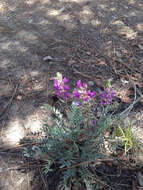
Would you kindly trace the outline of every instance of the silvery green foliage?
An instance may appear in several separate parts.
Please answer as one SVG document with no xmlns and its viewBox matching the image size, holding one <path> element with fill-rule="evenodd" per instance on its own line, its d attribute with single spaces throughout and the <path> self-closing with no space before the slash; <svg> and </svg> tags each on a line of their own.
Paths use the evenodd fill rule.
<svg viewBox="0 0 143 190">
<path fill-rule="evenodd" d="M 100 146 L 103 141 L 103 136 L 100 128 L 100 136 L 98 132 L 97 127 L 93 126 L 88 126 L 83 115 L 82 116 L 82 111 L 79 106 L 78 107 L 74 101 L 71 106 L 71 110 L 67 113 L 67 117 L 64 117 L 61 112 L 53 107 L 46 105 L 46 108 L 50 110 L 52 114 L 47 119 L 44 124 L 42 129 L 45 133 L 45 136 L 40 140 L 38 145 L 32 151 L 31 149 L 32 155 L 29 150 L 25 151 L 25 155 L 29 157 L 29 156 L 33 155 L 34 150 L 36 155 L 38 149 L 38 153 L 41 152 L 41 155 L 48 155 L 44 171 L 47 176 L 52 170 L 53 165 L 58 165 L 58 167 L 61 172 L 61 178 L 60 189 L 65 189 L 69 187 L 72 183 L 79 186 L 86 181 L 86 186 L 91 187 L 90 183 L 90 179 L 88 175 L 89 164 L 91 161 L 104 156 L 100 152 Z M 52 126 L 49 125 L 48 122 L 50 119 L 52 122 Z M 78 165 L 78 167 L 75 166 Z"/>
<path fill-rule="evenodd" d="M 72 111 L 68 113 L 68 118 L 69 124 L 72 129 L 75 128 L 79 128 L 80 126 L 83 122 L 83 118 L 81 109 L 77 106 L 76 102 L 73 102 L 71 108 L 72 106 Z"/>
</svg>

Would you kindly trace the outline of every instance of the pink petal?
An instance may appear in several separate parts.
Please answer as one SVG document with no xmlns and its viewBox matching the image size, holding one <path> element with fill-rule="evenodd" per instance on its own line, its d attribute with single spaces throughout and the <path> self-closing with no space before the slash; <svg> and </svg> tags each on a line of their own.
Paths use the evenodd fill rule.
<svg viewBox="0 0 143 190">
<path fill-rule="evenodd" d="M 77 83 L 77 87 L 80 88 L 82 87 L 81 81 L 80 79 Z"/>
</svg>

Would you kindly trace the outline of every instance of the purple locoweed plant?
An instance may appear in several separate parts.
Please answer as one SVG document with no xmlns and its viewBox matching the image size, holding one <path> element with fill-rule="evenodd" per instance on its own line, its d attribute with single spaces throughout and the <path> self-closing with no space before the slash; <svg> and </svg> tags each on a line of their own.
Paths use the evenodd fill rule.
<svg viewBox="0 0 143 190">
<path fill-rule="evenodd" d="M 115 157 L 122 157 L 118 153 L 118 147 L 122 145 L 123 154 L 130 157 L 132 153 L 139 153 L 138 148 L 142 145 L 137 142 L 132 133 L 131 127 L 123 124 L 121 115 L 111 111 L 115 108 L 111 105 L 115 93 L 112 88 L 110 81 L 108 81 L 103 93 L 99 95 L 99 99 L 95 97 L 95 92 L 90 90 L 89 89 L 86 83 L 82 83 L 81 80 L 78 81 L 75 89 L 71 92 L 70 87 L 67 85 L 69 80 L 60 73 L 58 73 L 54 79 L 54 88 L 56 89 L 57 97 L 61 98 L 65 104 L 65 106 L 60 105 L 58 108 L 48 105 L 46 106 L 51 113 L 45 121 L 43 128 L 42 128 L 45 135 L 38 140 L 37 149 L 32 148 L 34 147 L 25 148 L 24 155 L 28 157 L 36 158 L 37 152 L 39 155 L 39 159 L 45 161 L 46 159 L 44 172 L 47 176 L 52 171 L 54 162 L 56 165 L 56 169 L 61 172 L 62 178 L 60 182 L 57 186 L 60 189 L 76 187 L 78 183 L 82 187 L 91 186 L 90 190 L 95 184 L 93 180 L 93 172 L 90 176 L 91 171 L 89 167 L 85 167 L 83 172 L 83 163 L 92 165 L 93 160 L 102 160 L 103 158 L 107 158 L 107 162 L 112 159 L 114 161 Z M 88 185 L 87 182 L 87 177 L 86 172 L 88 175 Z M 70 97 L 70 101 L 65 101 Z M 70 167 L 72 166 L 79 166 L 77 167 Z M 77 172 L 78 174 L 78 180 L 77 177 Z"/>
</svg>

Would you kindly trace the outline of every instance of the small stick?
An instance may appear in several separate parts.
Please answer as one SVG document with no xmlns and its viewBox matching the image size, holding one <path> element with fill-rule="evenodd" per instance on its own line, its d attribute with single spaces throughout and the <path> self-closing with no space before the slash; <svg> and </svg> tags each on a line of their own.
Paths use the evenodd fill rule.
<svg viewBox="0 0 143 190">
<path fill-rule="evenodd" d="M 59 169 L 59 171 L 66 170 L 68 168 L 75 168 L 81 165 L 86 164 L 93 162 L 95 163 L 93 164 L 99 164 L 101 162 L 110 162 L 115 160 L 113 159 L 108 159 L 110 158 L 106 159 L 102 159 L 92 160 L 81 162 L 72 166 L 71 166 L 64 168 Z"/>
<path fill-rule="evenodd" d="M 40 169 L 39 167 L 39 172 L 42 180 L 45 186 L 46 190 L 49 190 L 48 186 L 40 170 Z"/>
<path fill-rule="evenodd" d="M 121 113 L 120 116 L 124 115 L 128 110 L 128 114 L 125 116 L 129 116 L 128 115 L 132 109 L 134 105 L 142 99 L 142 97 L 139 97 L 136 101 L 136 86 L 134 83 L 134 100 L 132 104 L 130 104 L 130 106 Z"/>
</svg>

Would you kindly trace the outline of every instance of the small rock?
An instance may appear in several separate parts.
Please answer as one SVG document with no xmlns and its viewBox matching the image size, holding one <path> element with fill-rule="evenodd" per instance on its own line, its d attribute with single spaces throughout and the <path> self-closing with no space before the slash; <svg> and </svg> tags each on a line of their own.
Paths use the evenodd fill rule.
<svg viewBox="0 0 143 190">
<path fill-rule="evenodd" d="M 138 180 L 139 185 L 142 187 L 143 187 L 143 176 L 141 172 L 138 172 L 137 178 Z"/>
<path fill-rule="evenodd" d="M 63 12 L 65 9 L 65 7 L 63 7 L 58 11 Z"/>
<path fill-rule="evenodd" d="M 122 54 L 118 51 L 116 51 L 116 56 L 120 58 L 122 57 Z"/>
<path fill-rule="evenodd" d="M 75 63 L 75 60 L 72 60 L 72 59 L 68 61 L 68 65 L 71 66 Z"/>
<path fill-rule="evenodd" d="M 45 56 L 43 59 L 43 61 L 52 61 L 54 59 L 50 56 Z"/>
<path fill-rule="evenodd" d="M 139 43 L 138 47 L 142 50 L 143 50 L 143 45 L 140 45 Z"/>
<path fill-rule="evenodd" d="M 27 23 L 30 23 L 30 25 L 33 21 L 33 19 L 31 19 L 27 21 L 29 22 Z"/>
<path fill-rule="evenodd" d="M 92 81 L 90 81 L 89 80 L 88 85 L 92 87 L 93 85 L 94 87 L 94 82 Z"/>
<path fill-rule="evenodd" d="M 91 52 L 86 52 L 87 55 L 91 55 Z"/>
<path fill-rule="evenodd" d="M 20 95 L 18 95 L 17 98 L 17 100 L 22 100 L 22 96 Z"/>
<path fill-rule="evenodd" d="M 101 20 L 100 22 L 97 18 L 96 20 L 92 20 L 91 23 L 93 26 L 97 26 L 101 25 Z"/>
<path fill-rule="evenodd" d="M 125 25 L 124 22 L 121 21 L 121 20 L 117 20 L 111 23 L 114 25 L 120 26 L 124 26 Z"/>
<path fill-rule="evenodd" d="M 3 172 L 3 168 L 0 168 L 0 173 L 2 173 Z"/>
</svg>

